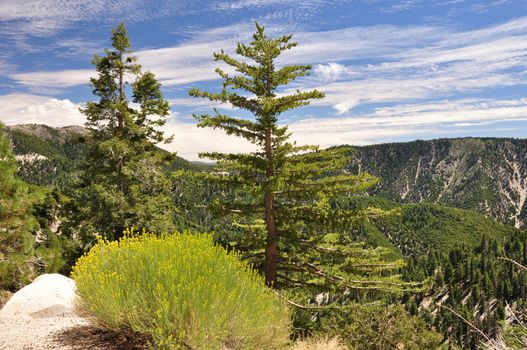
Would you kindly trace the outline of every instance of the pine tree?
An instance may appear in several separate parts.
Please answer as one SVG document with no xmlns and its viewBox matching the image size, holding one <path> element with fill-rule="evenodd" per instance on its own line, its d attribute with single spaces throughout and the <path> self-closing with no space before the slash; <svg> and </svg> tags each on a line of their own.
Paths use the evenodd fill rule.
<svg viewBox="0 0 527 350">
<path fill-rule="evenodd" d="M 267 284 L 277 287 L 278 280 L 290 284 L 314 283 L 317 279 L 334 284 L 341 283 L 352 289 L 380 289 L 393 283 L 383 284 L 381 276 L 376 282 L 373 276 L 386 275 L 387 271 L 401 265 L 382 263 L 382 254 L 378 252 L 370 259 L 368 250 L 352 244 L 349 235 L 351 225 L 361 222 L 367 209 L 350 209 L 337 198 L 352 196 L 363 192 L 376 183 L 377 179 L 366 173 L 351 175 L 345 171 L 349 156 L 340 147 L 321 151 L 315 146 L 298 146 L 290 141 L 287 127 L 279 125 L 279 117 L 283 113 L 309 104 L 311 100 L 323 98 L 325 94 L 316 90 L 284 94 L 284 86 L 296 79 L 308 75 L 311 69 L 310 65 L 292 65 L 278 68 L 276 62 L 280 55 L 296 46 L 289 35 L 273 39 L 267 36 L 263 27 L 257 23 L 253 41 L 248 45 L 239 43 L 235 52 L 243 58 L 238 60 L 222 51 L 214 54 L 214 58 L 234 68 L 238 75 L 231 75 L 219 68 L 215 70 L 223 80 L 223 90 L 216 94 L 192 88 L 189 95 L 232 105 L 251 114 L 251 118 L 244 119 L 232 117 L 218 112 L 197 116 L 198 126 L 222 129 L 228 134 L 244 138 L 258 147 L 255 152 L 242 154 L 206 153 L 200 155 L 218 162 L 218 171 L 208 177 L 225 184 L 234 190 L 224 192 L 215 203 L 225 213 L 232 216 L 234 224 L 247 230 L 245 235 L 236 242 L 236 248 L 246 252 L 245 257 L 252 257 L 256 266 L 263 269 Z M 352 278 L 337 276 L 344 269 Z M 366 273 L 370 273 L 370 278 L 360 278 Z"/>
<path fill-rule="evenodd" d="M 11 148 L 10 142 L 4 134 L 3 126 L 0 122 L 0 289 L 16 290 L 27 283 L 33 272 L 33 251 L 34 239 L 31 231 L 37 227 L 37 223 L 32 214 L 32 207 L 37 200 L 36 194 L 32 192 L 29 186 L 15 176 L 18 166 Z"/>
<path fill-rule="evenodd" d="M 152 72 L 143 72 L 132 53 L 125 25 L 121 22 L 112 32 L 112 49 L 107 49 L 104 56 L 95 55 L 93 60 L 98 76 L 91 79 L 93 94 L 100 99 L 96 102 L 88 102 L 81 111 L 87 118 L 86 126 L 92 131 L 88 139 L 88 152 L 84 166 L 84 174 L 78 189 L 74 194 L 70 211 L 75 217 L 68 225 L 74 232 L 78 231 L 86 242 L 90 242 L 97 233 L 110 239 L 119 238 L 125 229 L 133 226 L 156 232 L 165 232 L 173 229 L 174 206 L 170 194 L 171 184 L 165 172 L 173 156 L 158 149 L 155 144 L 169 141 L 159 128 L 164 125 L 169 114 L 169 104 L 163 97 L 159 83 Z M 129 84 L 131 88 L 131 101 L 127 94 Z M 130 102 L 134 103 L 138 107 L 132 107 Z"/>
</svg>

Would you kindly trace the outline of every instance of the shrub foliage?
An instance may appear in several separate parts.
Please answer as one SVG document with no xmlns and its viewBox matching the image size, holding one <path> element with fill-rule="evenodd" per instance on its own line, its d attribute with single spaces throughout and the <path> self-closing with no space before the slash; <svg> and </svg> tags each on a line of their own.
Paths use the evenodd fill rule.
<svg viewBox="0 0 527 350">
<path fill-rule="evenodd" d="M 189 233 L 176 233 L 170 236 L 130 235 L 115 242 L 101 241 L 86 255 L 79 259 L 73 270 L 72 276 L 76 281 L 82 307 L 104 325 L 114 329 L 127 328 L 150 336 L 155 347 L 161 349 L 191 348 L 196 349 L 280 349 L 288 344 L 291 318 L 289 309 L 266 287 L 261 277 L 248 265 L 240 261 L 235 253 L 228 253 L 222 248 L 213 244 L 210 235 L 196 235 Z"/>
</svg>

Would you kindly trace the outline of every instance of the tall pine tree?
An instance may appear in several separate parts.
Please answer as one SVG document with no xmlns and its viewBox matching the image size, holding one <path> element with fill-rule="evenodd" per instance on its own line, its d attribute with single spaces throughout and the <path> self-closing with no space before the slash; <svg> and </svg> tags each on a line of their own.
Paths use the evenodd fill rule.
<svg viewBox="0 0 527 350">
<path fill-rule="evenodd" d="M 74 219 L 65 225 L 89 242 L 98 234 L 110 239 L 119 238 L 125 229 L 133 226 L 156 232 L 165 232 L 173 229 L 174 208 L 170 193 L 171 184 L 166 174 L 166 168 L 170 163 L 172 156 L 157 149 L 156 144 L 170 141 L 159 128 L 164 125 L 169 114 L 169 103 L 163 97 L 159 83 L 152 72 L 143 72 L 132 52 L 125 25 L 121 22 L 112 32 L 112 48 L 105 50 L 105 56 L 95 56 L 93 60 L 98 76 L 91 79 L 93 94 L 100 99 L 95 102 L 88 102 L 81 111 L 87 118 L 86 126 L 92 131 L 87 140 L 88 152 L 84 167 L 84 174 L 78 188 L 74 193 L 70 207 Z"/>
<path fill-rule="evenodd" d="M 317 90 L 284 94 L 284 86 L 298 78 L 309 74 L 311 65 L 296 65 L 277 67 L 276 60 L 280 55 L 296 46 L 289 35 L 273 39 L 267 36 L 263 27 L 256 23 L 256 31 L 250 44 L 238 44 L 236 53 L 243 58 L 237 59 L 223 51 L 214 54 L 214 58 L 232 67 L 239 74 L 231 75 L 220 69 L 215 69 L 223 80 L 223 90 L 217 94 L 192 88 L 189 95 L 229 104 L 251 114 L 248 118 L 237 118 L 225 115 L 216 110 L 213 115 L 207 114 L 198 116 L 198 126 L 222 129 L 228 134 L 244 138 L 257 146 L 256 152 L 241 154 L 205 153 L 200 155 L 218 162 L 218 171 L 204 176 L 229 186 L 230 190 L 223 190 L 215 203 L 222 212 L 231 216 L 235 226 L 243 228 L 246 234 L 236 242 L 236 247 L 264 271 L 267 284 L 276 287 L 281 283 L 308 285 L 317 280 L 322 283 L 341 284 L 347 288 L 366 289 L 380 289 L 394 285 L 393 281 L 385 281 L 381 276 L 389 269 L 397 268 L 395 264 L 384 264 L 380 253 L 376 252 L 372 262 L 368 258 L 368 250 L 350 243 L 349 227 L 365 218 L 366 210 L 350 210 L 340 204 L 338 198 L 352 196 L 363 192 L 376 183 L 377 179 L 366 173 L 353 175 L 346 172 L 347 156 L 339 149 L 319 150 L 314 146 L 298 146 L 289 140 L 288 128 L 279 124 L 279 116 L 285 112 L 307 105 L 311 100 L 323 98 L 324 94 Z M 342 278 L 342 269 L 346 270 L 348 278 Z M 366 272 L 370 278 L 362 278 Z"/>
<path fill-rule="evenodd" d="M 0 122 L 0 289 L 16 290 L 28 282 L 34 271 L 34 264 L 33 254 L 34 238 L 31 231 L 36 229 L 38 224 L 32 214 L 32 207 L 36 203 L 38 196 L 32 192 L 29 186 L 15 176 L 18 168 L 16 160 L 12 151 L 10 142 L 4 134 L 3 126 Z"/>
</svg>

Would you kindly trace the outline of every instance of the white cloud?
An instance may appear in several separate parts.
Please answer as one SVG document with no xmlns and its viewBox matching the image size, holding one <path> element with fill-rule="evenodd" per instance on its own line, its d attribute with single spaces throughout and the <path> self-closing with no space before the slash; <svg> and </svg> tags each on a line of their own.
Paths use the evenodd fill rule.
<svg viewBox="0 0 527 350">
<path fill-rule="evenodd" d="M 174 135 L 174 142 L 168 145 L 159 145 L 168 150 L 175 152 L 180 156 L 188 160 L 195 161 L 200 160 L 197 153 L 204 152 L 214 152 L 212 151 L 231 153 L 249 152 L 255 150 L 254 146 L 245 140 L 234 136 L 230 136 L 220 130 L 215 130 L 211 128 L 198 128 L 195 124 L 191 124 L 182 122 L 177 118 L 171 118 L 164 128 L 167 135 Z M 200 159 L 203 161 L 209 161 L 206 159 Z"/>
<path fill-rule="evenodd" d="M 178 47 L 137 51 L 136 54 L 144 68 L 153 72 L 160 80 L 162 84 L 167 86 L 184 84 L 201 81 L 213 80 L 219 77 L 214 71 L 216 65 L 213 60 L 212 53 L 219 50 L 223 47 L 222 42 L 210 43 L 193 43 L 182 45 Z"/>
<path fill-rule="evenodd" d="M 63 70 L 61 71 L 45 71 L 22 73 L 16 73 L 9 75 L 10 78 L 27 87 L 34 91 L 44 90 L 42 91 L 51 90 L 58 90 L 75 86 L 90 84 L 90 77 L 95 76 L 95 70 Z"/>
<path fill-rule="evenodd" d="M 352 71 L 351 67 L 347 67 L 341 64 L 333 62 L 334 63 L 322 64 L 318 64 L 313 68 L 313 72 L 315 76 L 325 82 L 332 82 L 349 76 Z"/>
<path fill-rule="evenodd" d="M 467 128 L 501 123 L 527 121 L 527 98 L 514 100 L 488 100 L 470 99 L 417 104 L 398 105 L 390 107 L 378 108 L 373 113 L 341 118 L 329 118 L 325 119 L 315 118 L 307 119 L 295 122 L 289 125 L 289 129 L 293 132 L 293 138 L 300 143 L 309 143 L 318 144 L 324 147 L 342 144 L 369 144 L 396 140 L 403 137 L 407 139 L 429 137 L 443 134 L 447 136 L 457 133 L 464 132 L 468 134 L 476 129 L 467 129 Z"/>
<path fill-rule="evenodd" d="M 62 100 L 38 95 L 16 93 L 7 95 L 0 96 L 0 120 L 6 124 L 10 125 L 31 123 L 44 124 L 55 127 L 71 125 L 79 125 L 84 123 L 85 117 L 78 111 L 79 105 L 74 103 L 67 99 Z"/>
<path fill-rule="evenodd" d="M 315 63 L 313 77 L 301 80 L 295 87 L 308 88 L 315 87 L 327 92 L 327 98 L 317 104 L 332 105 L 341 115 L 361 103 L 401 102 L 419 99 L 448 97 L 454 93 L 477 91 L 503 86 L 510 86 L 524 83 L 525 77 L 515 71 L 527 69 L 527 17 L 514 20 L 487 28 L 462 32 L 454 32 L 444 28 L 421 26 L 387 26 L 355 27 L 323 32 L 306 32 L 295 35 L 294 40 L 299 41 L 299 46 L 281 57 L 280 64 Z M 220 64 L 212 60 L 212 53 L 224 48 L 232 52 L 237 41 L 247 41 L 253 29 L 253 23 L 245 22 L 196 33 L 195 38 L 177 46 L 157 49 L 141 50 L 136 52 L 145 68 L 153 71 L 165 87 L 218 79 L 214 69 Z M 21 83 L 34 89 L 49 87 L 55 88 L 63 82 L 65 86 L 86 83 L 87 71 L 66 71 L 62 72 L 35 72 L 12 75 Z M 367 64 L 356 60 L 368 59 Z M 271 31 L 280 31 L 272 26 Z"/>
</svg>

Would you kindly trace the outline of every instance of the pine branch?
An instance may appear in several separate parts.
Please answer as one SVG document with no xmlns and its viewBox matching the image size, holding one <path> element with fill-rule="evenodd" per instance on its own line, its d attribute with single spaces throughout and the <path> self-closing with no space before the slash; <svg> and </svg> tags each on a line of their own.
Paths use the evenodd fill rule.
<svg viewBox="0 0 527 350">
<path fill-rule="evenodd" d="M 289 304 L 293 306 L 301 309 L 312 310 L 334 310 L 336 309 L 341 310 L 345 308 L 341 306 L 334 306 L 330 305 L 326 306 L 307 306 L 301 305 L 295 302 L 290 300 L 283 295 L 277 291 L 273 289 L 271 289 L 273 292 L 283 300 Z"/>
<path fill-rule="evenodd" d="M 491 341 L 491 338 L 488 336 L 481 330 L 458 313 L 452 309 L 446 306 L 440 304 L 436 304 L 436 305 L 449 311 L 466 323 L 466 324 L 474 330 L 481 335 L 489 342 Z"/>
<path fill-rule="evenodd" d="M 505 257 L 498 257 L 499 260 L 502 260 L 507 261 L 512 263 L 521 269 L 527 271 L 527 266 L 525 266 L 512 259 Z"/>
</svg>

